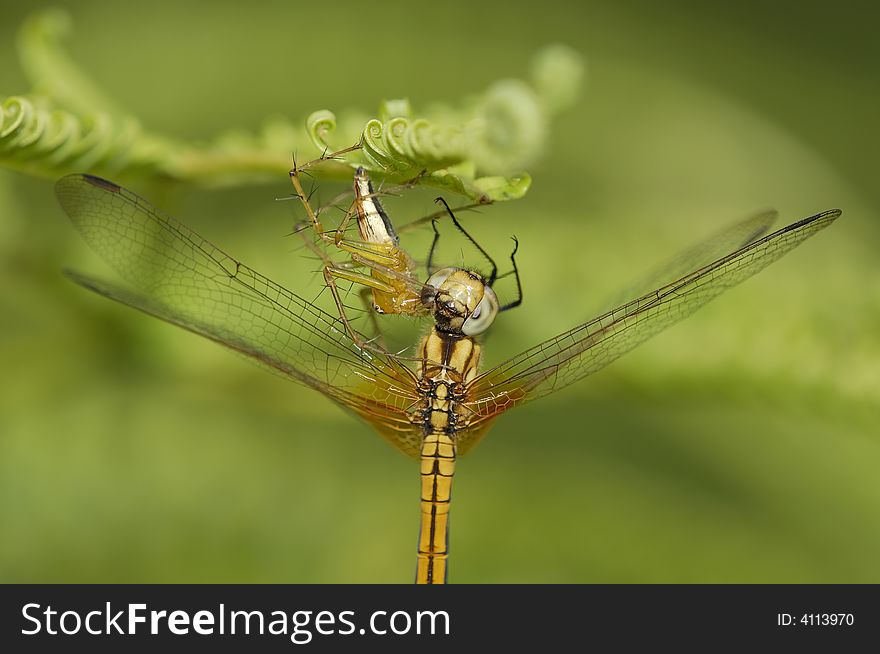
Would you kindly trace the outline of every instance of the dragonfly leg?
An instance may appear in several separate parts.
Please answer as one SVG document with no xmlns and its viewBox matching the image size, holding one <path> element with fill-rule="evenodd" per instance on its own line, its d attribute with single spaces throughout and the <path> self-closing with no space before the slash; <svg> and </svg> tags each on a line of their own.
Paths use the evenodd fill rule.
<svg viewBox="0 0 880 654">
<path fill-rule="evenodd" d="M 395 229 L 399 235 L 416 230 L 426 224 L 432 222 L 436 219 L 447 217 L 449 215 L 445 209 L 441 209 L 411 221 Z M 485 202 L 479 202 L 471 203 L 459 206 L 452 209 L 455 214 L 485 206 L 492 203 L 490 200 Z"/>
</svg>

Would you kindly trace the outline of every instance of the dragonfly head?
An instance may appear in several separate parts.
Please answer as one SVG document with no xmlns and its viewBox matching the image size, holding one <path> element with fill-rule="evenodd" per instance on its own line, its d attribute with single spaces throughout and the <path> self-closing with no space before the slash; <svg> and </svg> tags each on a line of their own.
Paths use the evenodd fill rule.
<svg viewBox="0 0 880 654">
<path fill-rule="evenodd" d="M 473 336 L 483 333 L 490 326 L 498 312 L 499 304 L 494 292 L 479 274 L 461 268 L 445 268 L 435 272 L 429 279 L 422 293 L 422 300 L 426 305 L 430 305 L 438 328 L 443 331 Z"/>
</svg>

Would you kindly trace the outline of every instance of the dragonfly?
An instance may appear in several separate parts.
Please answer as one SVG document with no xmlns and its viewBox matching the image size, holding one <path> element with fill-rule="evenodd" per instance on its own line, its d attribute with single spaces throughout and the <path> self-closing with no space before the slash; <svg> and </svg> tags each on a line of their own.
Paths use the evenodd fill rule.
<svg viewBox="0 0 880 654">
<path fill-rule="evenodd" d="M 111 265 L 130 288 L 71 271 L 69 276 L 84 287 L 226 346 L 299 383 L 308 386 L 369 423 L 385 440 L 420 463 L 421 513 L 415 582 L 440 585 L 448 580 L 448 525 L 452 483 L 457 458 L 472 449 L 502 413 L 557 391 L 596 372 L 653 335 L 683 319 L 721 293 L 752 276 L 837 219 L 842 213 L 837 208 L 805 218 L 764 236 L 765 220 L 758 220 L 754 231 L 745 230 L 742 246 L 586 322 L 577 325 L 487 369 L 480 369 L 479 329 L 465 329 L 491 292 L 488 278 L 464 269 L 453 269 L 426 294 L 436 323 L 418 344 L 416 357 L 402 357 L 361 347 L 341 319 L 240 262 L 131 191 L 92 175 L 74 174 L 57 181 L 55 195 L 78 231 L 96 252 Z M 673 266 L 673 270 L 701 258 L 691 253 Z"/>
</svg>

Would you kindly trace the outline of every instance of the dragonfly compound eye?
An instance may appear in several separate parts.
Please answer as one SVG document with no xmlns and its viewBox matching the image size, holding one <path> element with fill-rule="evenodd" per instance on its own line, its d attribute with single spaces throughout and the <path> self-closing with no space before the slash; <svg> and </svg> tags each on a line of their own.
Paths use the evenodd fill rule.
<svg viewBox="0 0 880 654">
<path fill-rule="evenodd" d="M 481 300 L 469 317 L 464 322 L 462 328 L 462 333 L 468 336 L 475 336 L 486 331 L 494 320 L 498 312 L 499 308 L 497 297 L 494 292 L 490 287 L 486 286 Z"/>
<path fill-rule="evenodd" d="M 431 275 L 425 284 L 434 288 L 435 289 L 439 289 L 456 270 L 453 268 L 444 268 L 438 270 Z"/>
</svg>

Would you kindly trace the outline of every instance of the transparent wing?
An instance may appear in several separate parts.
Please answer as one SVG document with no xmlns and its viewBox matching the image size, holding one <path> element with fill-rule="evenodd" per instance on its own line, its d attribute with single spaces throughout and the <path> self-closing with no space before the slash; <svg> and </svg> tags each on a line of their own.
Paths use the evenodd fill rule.
<svg viewBox="0 0 880 654">
<path fill-rule="evenodd" d="M 755 274 L 809 237 L 833 222 L 840 214 L 840 210 L 830 210 L 789 225 L 679 279 L 527 350 L 476 377 L 466 389 L 466 403 L 473 415 L 472 425 L 491 418 L 516 405 L 547 395 L 600 369 L 645 340 L 689 315 L 721 293 Z"/>
<path fill-rule="evenodd" d="M 742 248 L 766 234 L 779 215 L 776 210 L 766 210 L 752 214 L 729 225 L 696 244 L 679 253 L 668 261 L 658 266 L 633 282 L 597 307 L 602 308 L 621 305 L 631 298 L 640 296 L 652 290 L 666 285 L 725 256 Z"/>
<path fill-rule="evenodd" d="M 371 422 L 391 442 L 409 454 L 417 455 L 419 434 L 407 417 L 406 410 L 417 400 L 416 377 L 400 360 L 360 350 L 346 333 L 337 315 L 333 316 L 244 265 L 170 217 L 161 213 L 140 197 L 106 180 L 86 175 L 68 175 L 56 184 L 56 193 L 62 207 L 85 239 L 137 292 L 73 273 L 72 278 L 90 289 L 206 337 L 246 355 L 296 381 L 316 389 Z"/>
</svg>

